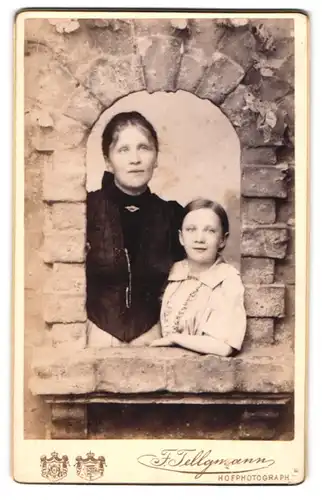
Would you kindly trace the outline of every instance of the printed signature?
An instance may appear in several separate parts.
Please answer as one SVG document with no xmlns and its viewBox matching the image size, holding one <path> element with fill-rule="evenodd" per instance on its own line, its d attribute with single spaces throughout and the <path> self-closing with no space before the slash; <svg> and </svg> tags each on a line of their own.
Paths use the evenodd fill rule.
<svg viewBox="0 0 322 500">
<path fill-rule="evenodd" d="M 213 456 L 212 450 L 201 450 L 184 448 L 182 449 L 169 448 L 161 450 L 159 455 L 153 454 L 147 454 L 139 456 L 136 460 L 142 465 L 148 467 L 170 472 L 194 474 L 196 480 L 206 474 L 239 473 L 254 471 L 267 468 L 273 465 L 275 462 L 272 458 L 260 457 L 220 458 Z"/>
</svg>

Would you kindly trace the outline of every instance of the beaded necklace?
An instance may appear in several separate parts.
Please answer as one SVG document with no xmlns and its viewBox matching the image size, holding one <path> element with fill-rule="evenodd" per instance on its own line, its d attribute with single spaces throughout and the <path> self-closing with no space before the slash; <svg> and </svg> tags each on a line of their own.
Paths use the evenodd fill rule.
<svg viewBox="0 0 322 500">
<path fill-rule="evenodd" d="M 163 321 L 165 328 L 162 329 L 166 332 L 166 335 L 176 333 L 182 333 L 182 329 L 180 327 L 180 322 L 183 316 L 187 310 L 190 303 L 196 296 L 199 290 L 203 284 L 200 282 L 198 286 L 190 293 L 180 309 L 178 311 L 172 324 L 173 326 L 169 323 L 169 318 L 173 310 L 172 304 L 168 300 L 163 316 Z M 190 276 L 189 279 L 197 280 L 197 277 Z M 171 330 L 170 327 L 171 326 Z"/>
</svg>

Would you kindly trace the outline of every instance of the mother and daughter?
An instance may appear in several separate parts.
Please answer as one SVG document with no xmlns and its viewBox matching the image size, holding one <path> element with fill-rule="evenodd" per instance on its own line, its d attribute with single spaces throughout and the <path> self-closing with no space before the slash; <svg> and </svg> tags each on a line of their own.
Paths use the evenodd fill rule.
<svg viewBox="0 0 322 500">
<path fill-rule="evenodd" d="M 222 254 L 229 234 L 229 221 L 224 208 L 214 201 L 199 198 L 190 202 L 184 209 L 176 201 L 165 201 L 150 191 L 148 184 L 157 165 L 159 146 L 156 131 L 149 121 L 139 113 L 134 111 L 120 113 L 114 116 L 105 127 L 102 138 L 102 148 L 106 166 L 101 189 L 87 194 L 87 244 L 86 271 L 87 283 L 88 345 L 93 346 L 177 346 L 200 353 L 229 356 L 241 350 L 246 328 L 246 316 L 244 306 L 244 288 L 237 270 L 223 260 Z"/>
</svg>

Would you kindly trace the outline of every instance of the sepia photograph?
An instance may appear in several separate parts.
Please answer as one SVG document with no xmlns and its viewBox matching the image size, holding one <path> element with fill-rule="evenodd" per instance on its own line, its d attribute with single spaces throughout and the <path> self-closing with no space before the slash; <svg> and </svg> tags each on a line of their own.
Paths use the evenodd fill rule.
<svg viewBox="0 0 322 500">
<path fill-rule="evenodd" d="M 303 434 L 304 406 L 306 246 L 307 118 L 305 108 L 307 88 L 306 51 L 307 19 L 303 14 L 241 13 L 82 12 L 26 10 L 16 17 L 16 191 L 17 195 L 16 248 L 16 269 L 15 332 L 15 370 L 19 356 L 19 374 L 15 371 L 14 434 L 35 450 L 34 465 L 15 467 L 23 481 L 114 482 L 108 475 L 110 462 L 108 450 L 125 452 L 135 445 L 133 473 L 126 475 L 130 482 L 220 482 L 219 471 L 231 483 L 233 475 L 265 468 L 262 475 L 234 481 L 296 483 L 303 479 L 304 450 L 301 436 L 295 463 L 284 469 L 277 465 L 276 451 L 292 455 L 291 446 L 296 437 L 296 418 Z M 297 80 L 296 58 L 300 52 L 302 79 Z M 295 204 L 301 203 L 303 221 L 295 216 Z M 301 125 L 295 124 L 295 109 L 302 111 Z M 303 96 L 298 107 L 295 94 L 298 90 Z M 299 368 L 299 392 L 295 387 Z"/>
</svg>

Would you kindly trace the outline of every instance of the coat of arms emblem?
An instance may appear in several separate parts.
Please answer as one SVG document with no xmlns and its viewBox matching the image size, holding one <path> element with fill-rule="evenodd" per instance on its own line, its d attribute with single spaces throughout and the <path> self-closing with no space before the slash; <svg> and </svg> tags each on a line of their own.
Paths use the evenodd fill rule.
<svg viewBox="0 0 322 500">
<path fill-rule="evenodd" d="M 102 455 L 95 459 L 95 454 L 89 451 L 86 458 L 79 456 L 76 457 L 76 474 L 81 478 L 89 481 L 93 481 L 103 476 L 104 472 L 104 468 L 106 465 L 105 459 Z"/>
<path fill-rule="evenodd" d="M 68 472 L 69 461 L 67 455 L 64 455 L 60 458 L 57 452 L 52 452 L 50 458 L 48 458 L 44 455 L 40 457 L 41 471 L 42 476 L 50 481 L 55 482 L 60 480 L 66 477 Z"/>
</svg>

